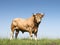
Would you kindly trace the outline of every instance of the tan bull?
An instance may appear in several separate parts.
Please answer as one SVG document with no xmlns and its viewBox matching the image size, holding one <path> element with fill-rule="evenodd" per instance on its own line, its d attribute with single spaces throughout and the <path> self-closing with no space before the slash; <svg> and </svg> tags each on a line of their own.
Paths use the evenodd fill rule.
<svg viewBox="0 0 60 45">
<path fill-rule="evenodd" d="M 28 18 L 28 19 L 16 18 L 12 20 L 11 29 L 11 34 L 10 41 L 12 39 L 14 35 L 14 31 L 16 31 L 15 36 L 16 39 L 20 30 L 22 33 L 27 32 L 29 32 L 31 38 L 33 33 L 35 37 L 35 41 L 37 39 L 37 35 L 39 24 L 41 23 L 42 17 L 45 15 L 41 13 L 35 13 L 37 14 L 33 14 L 32 17 Z"/>
</svg>

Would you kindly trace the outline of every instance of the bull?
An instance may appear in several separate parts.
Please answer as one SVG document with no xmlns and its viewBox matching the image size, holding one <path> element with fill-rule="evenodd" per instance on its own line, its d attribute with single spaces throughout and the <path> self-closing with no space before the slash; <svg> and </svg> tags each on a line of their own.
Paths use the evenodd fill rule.
<svg viewBox="0 0 60 45">
<path fill-rule="evenodd" d="M 20 30 L 23 34 L 25 32 L 29 32 L 29 34 L 32 40 L 32 34 L 34 34 L 35 38 L 36 41 L 37 39 L 37 35 L 39 24 L 40 24 L 42 19 L 44 15 L 45 14 L 39 13 L 35 13 L 37 14 L 33 14 L 32 17 L 25 19 L 21 18 L 17 18 L 13 19 L 11 25 L 11 29 L 10 40 L 13 39 L 14 35 L 14 31 L 17 31 L 15 33 L 15 37 L 16 39 L 18 35 L 19 33 Z"/>
</svg>

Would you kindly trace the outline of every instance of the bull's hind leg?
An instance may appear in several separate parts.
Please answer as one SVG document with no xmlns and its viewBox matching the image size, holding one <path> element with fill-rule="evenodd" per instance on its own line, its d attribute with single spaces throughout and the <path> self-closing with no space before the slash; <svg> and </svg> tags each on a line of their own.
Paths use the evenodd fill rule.
<svg viewBox="0 0 60 45">
<path fill-rule="evenodd" d="M 12 30 L 10 33 L 10 40 L 12 40 L 14 36 L 14 32 Z"/>
<path fill-rule="evenodd" d="M 15 36 L 16 40 L 17 38 L 19 32 L 20 31 L 16 29 Z"/>
<path fill-rule="evenodd" d="M 10 36 L 10 40 L 12 40 L 14 36 L 14 32 L 15 28 L 14 30 L 15 27 L 12 23 L 11 25 L 11 29 Z"/>
</svg>

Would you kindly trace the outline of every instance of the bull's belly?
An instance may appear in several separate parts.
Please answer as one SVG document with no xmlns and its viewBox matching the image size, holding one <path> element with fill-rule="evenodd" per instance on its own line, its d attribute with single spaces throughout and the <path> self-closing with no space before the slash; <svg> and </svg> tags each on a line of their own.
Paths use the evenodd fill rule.
<svg viewBox="0 0 60 45">
<path fill-rule="evenodd" d="M 28 32 L 29 31 L 29 27 L 27 28 L 28 27 L 24 27 L 20 26 L 22 27 L 18 27 L 17 31 L 18 30 L 22 32 Z"/>
<path fill-rule="evenodd" d="M 25 27 L 22 26 L 21 27 L 17 27 L 17 30 L 21 31 L 22 33 L 32 31 L 30 32 L 35 33 L 35 30 L 31 27 L 27 27 L 23 26 Z M 32 28 L 31 30 L 29 29 Z"/>
<path fill-rule="evenodd" d="M 30 32 L 28 30 L 22 29 L 17 29 L 23 33 L 26 32 Z"/>
<path fill-rule="evenodd" d="M 24 30 L 28 30 L 28 28 L 24 27 L 19 27 L 19 29 L 23 31 Z"/>
</svg>

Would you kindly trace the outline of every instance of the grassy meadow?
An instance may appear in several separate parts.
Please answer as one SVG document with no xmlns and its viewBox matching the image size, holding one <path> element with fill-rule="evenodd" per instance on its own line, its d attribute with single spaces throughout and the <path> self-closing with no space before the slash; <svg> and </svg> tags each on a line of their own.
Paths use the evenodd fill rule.
<svg viewBox="0 0 60 45">
<path fill-rule="evenodd" d="M 36 40 L 24 39 L 16 39 L 12 40 L 6 39 L 0 39 L 0 45 L 60 45 L 60 39 L 42 39 Z"/>
</svg>

